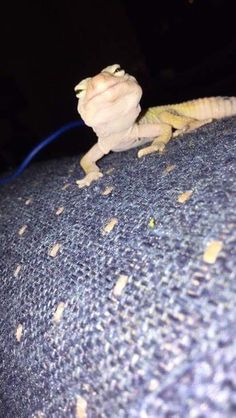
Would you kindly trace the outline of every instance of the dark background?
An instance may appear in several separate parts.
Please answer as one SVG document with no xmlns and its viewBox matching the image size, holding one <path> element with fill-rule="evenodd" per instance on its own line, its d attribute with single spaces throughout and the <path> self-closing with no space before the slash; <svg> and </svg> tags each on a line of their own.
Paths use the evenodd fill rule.
<svg viewBox="0 0 236 418">
<path fill-rule="evenodd" d="M 0 38 L 2 43 L 1 50 L 0 85 L 0 171 L 15 167 L 36 143 L 69 121 L 78 119 L 77 104 L 73 88 L 81 79 L 95 74 L 107 65 L 118 63 L 130 73 L 136 76 L 144 91 L 142 107 L 176 102 L 211 95 L 236 95 L 236 39 L 234 1 L 221 0 L 152 0 L 140 2 L 136 0 L 97 0 L 93 1 L 65 0 L 32 1 L 9 1 L 1 12 Z M 95 139 L 93 132 L 88 128 L 83 127 L 69 132 L 41 152 L 37 159 L 46 159 L 78 154 L 85 151 Z"/>
</svg>

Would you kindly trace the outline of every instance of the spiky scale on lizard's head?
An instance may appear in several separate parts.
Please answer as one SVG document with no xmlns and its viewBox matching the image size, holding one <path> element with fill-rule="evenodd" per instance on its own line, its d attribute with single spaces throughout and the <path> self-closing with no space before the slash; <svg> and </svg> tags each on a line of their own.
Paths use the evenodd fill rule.
<svg viewBox="0 0 236 418">
<path fill-rule="evenodd" d="M 119 64 L 116 64 L 108 66 L 102 70 L 102 73 L 106 72 L 110 74 L 114 75 L 118 77 L 120 77 L 124 76 L 125 72 L 120 66 Z"/>
</svg>

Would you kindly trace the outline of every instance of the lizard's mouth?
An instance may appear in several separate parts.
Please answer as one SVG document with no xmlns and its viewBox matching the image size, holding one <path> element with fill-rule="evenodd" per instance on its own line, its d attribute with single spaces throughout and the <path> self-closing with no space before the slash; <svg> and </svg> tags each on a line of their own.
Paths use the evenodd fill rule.
<svg viewBox="0 0 236 418">
<path fill-rule="evenodd" d="M 93 95 L 88 101 L 89 102 L 100 95 L 101 95 L 110 90 L 111 90 L 118 85 L 122 84 L 122 83 L 126 82 L 126 79 L 123 80 L 117 79 L 108 87 L 104 88 L 104 90 L 98 92 Z"/>
</svg>

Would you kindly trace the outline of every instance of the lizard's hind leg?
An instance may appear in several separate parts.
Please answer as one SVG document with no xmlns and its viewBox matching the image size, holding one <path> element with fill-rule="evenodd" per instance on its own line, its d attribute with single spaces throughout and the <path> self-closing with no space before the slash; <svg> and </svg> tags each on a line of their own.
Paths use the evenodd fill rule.
<svg viewBox="0 0 236 418">
<path fill-rule="evenodd" d="M 159 120 L 160 120 L 165 123 L 169 124 L 174 128 L 177 130 L 173 133 L 173 137 L 175 137 L 181 134 L 185 133 L 190 132 L 212 121 L 212 119 L 208 119 L 200 120 L 187 116 L 181 114 L 174 110 L 169 110 L 161 112 L 158 116 Z"/>
<path fill-rule="evenodd" d="M 209 118 L 210 119 L 200 120 L 202 121 L 197 120 L 193 120 L 193 121 L 183 128 L 181 129 L 177 129 L 177 130 L 173 132 L 173 137 L 176 137 L 184 133 L 187 133 L 192 131 L 202 126 L 211 122 L 212 122 L 213 119 Z"/>
</svg>

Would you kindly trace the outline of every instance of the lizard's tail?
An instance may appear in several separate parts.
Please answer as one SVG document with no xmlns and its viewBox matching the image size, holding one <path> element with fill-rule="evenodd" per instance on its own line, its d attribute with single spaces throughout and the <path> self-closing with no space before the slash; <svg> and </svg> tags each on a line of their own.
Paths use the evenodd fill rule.
<svg viewBox="0 0 236 418">
<path fill-rule="evenodd" d="M 205 98 L 189 101 L 182 104 L 182 108 L 186 106 L 185 113 L 187 115 L 196 118 L 200 120 L 208 119 L 209 118 L 218 119 L 234 115 L 236 115 L 236 97 L 211 97 Z"/>
</svg>

